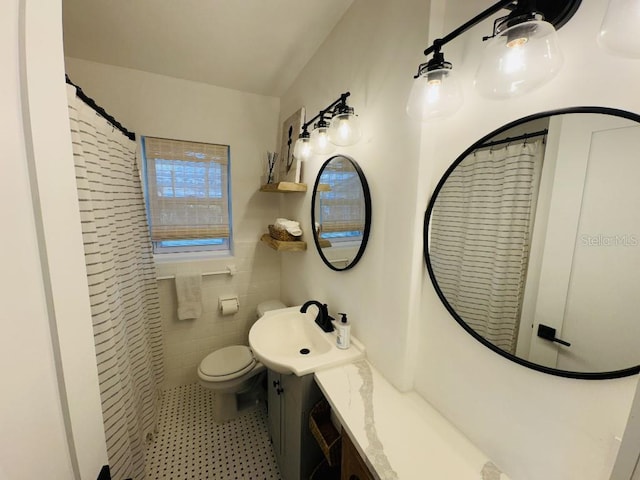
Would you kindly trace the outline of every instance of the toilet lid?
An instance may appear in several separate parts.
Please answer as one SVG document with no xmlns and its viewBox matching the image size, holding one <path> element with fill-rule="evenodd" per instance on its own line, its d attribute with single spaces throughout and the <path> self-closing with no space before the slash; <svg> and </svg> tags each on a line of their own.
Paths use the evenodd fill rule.
<svg viewBox="0 0 640 480">
<path fill-rule="evenodd" d="M 213 380 L 225 380 L 239 377 L 253 368 L 256 362 L 249 347 L 242 345 L 234 345 L 219 349 L 210 354 L 201 361 L 199 368 L 200 372 Z"/>
</svg>

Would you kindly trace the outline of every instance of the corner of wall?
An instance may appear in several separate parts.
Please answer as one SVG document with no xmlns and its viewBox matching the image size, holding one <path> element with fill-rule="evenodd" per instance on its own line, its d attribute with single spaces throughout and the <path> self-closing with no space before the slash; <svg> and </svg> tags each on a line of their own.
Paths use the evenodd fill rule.
<svg viewBox="0 0 640 480">
<path fill-rule="evenodd" d="M 52 343 L 68 442 L 75 473 L 81 478 L 94 478 L 100 467 L 108 462 L 104 434 L 87 282 L 75 180 L 64 79 L 62 47 L 61 1 L 28 1 L 24 9 L 22 65 L 23 114 L 28 163 L 30 171 L 43 278 L 50 322 Z"/>
</svg>

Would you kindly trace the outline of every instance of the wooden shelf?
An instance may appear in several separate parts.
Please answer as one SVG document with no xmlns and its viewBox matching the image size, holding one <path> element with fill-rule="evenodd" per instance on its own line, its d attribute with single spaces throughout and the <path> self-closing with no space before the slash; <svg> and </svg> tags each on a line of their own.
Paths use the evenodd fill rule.
<svg viewBox="0 0 640 480">
<path fill-rule="evenodd" d="M 261 186 L 260 191 L 265 192 L 279 192 L 284 193 L 303 192 L 307 192 L 307 186 L 305 183 L 283 182 L 276 183 L 265 184 Z"/>
<path fill-rule="evenodd" d="M 304 251 L 308 248 L 306 242 L 302 241 L 281 241 L 274 239 L 268 234 L 262 234 L 261 241 L 265 243 L 275 250 L 278 251 L 287 251 L 291 252 L 300 251 Z"/>
</svg>

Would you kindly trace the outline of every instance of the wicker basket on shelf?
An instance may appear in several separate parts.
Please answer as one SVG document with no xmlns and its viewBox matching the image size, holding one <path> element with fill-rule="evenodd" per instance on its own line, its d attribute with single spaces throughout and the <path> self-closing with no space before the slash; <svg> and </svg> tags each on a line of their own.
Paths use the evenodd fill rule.
<svg viewBox="0 0 640 480">
<path fill-rule="evenodd" d="M 299 241 L 301 237 L 294 236 L 289 233 L 286 229 L 273 225 L 268 225 L 269 234 L 273 239 L 281 241 Z"/>
<path fill-rule="evenodd" d="M 326 399 L 322 399 L 311 409 L 309 419 L 309 426 L 311 431 L 322 451 L 329 465 L 334 466 L 340 465 L 341 455 L 341 436 L 331 421 L 330 415 L 331 409 Z"/>
</svg>

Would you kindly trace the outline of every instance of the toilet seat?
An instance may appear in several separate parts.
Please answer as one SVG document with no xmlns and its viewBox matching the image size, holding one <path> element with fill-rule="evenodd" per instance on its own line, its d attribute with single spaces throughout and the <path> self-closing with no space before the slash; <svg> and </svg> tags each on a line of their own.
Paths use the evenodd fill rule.
<svg viewBox="0 0 640 480">
<path fill-rule="evenodd" d="M 200 377 L 204 380 L 215 382 L 220 382 L 233 379 L 240 377 L 251 370 L 257 363 L 249 347 L 242 345 L 232 345 L 215 351 L 203 359 L 198 368 Z"/>
</svg>

